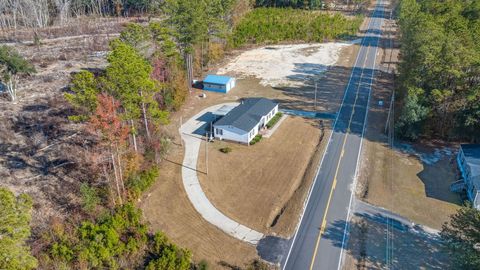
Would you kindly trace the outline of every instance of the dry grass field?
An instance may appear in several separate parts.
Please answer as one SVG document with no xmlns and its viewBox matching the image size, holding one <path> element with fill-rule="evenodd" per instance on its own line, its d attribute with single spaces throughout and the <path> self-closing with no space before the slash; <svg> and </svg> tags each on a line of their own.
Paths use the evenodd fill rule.
<svg viewBox="0 0 480 270">
<path fill-rule="evenodd" d="M 183 186 L 181 176 L 181 164 L 183 160 L 183 148 L 178 145 L 174 145 L 171 150 L 169 156 L 160 165 L 161 176 L 151 189 L 150 191 L 146 193 L 139 205 L 143 210 L 145 219 L 149 222 L 153 230 L 161 230 L 165 232 L 172 241 L 181 246 L 187 248 L 192 251 L 194 260 L 198 262 L 203 259 L 207 260 L 213 269 L 224 269 L 221 264 L 226 263 L 240 267 L 244 267 L 244 265 L 257 257 L 255 247 L 231 237 L 202 218 L 189 201 Z"/>
</svg>

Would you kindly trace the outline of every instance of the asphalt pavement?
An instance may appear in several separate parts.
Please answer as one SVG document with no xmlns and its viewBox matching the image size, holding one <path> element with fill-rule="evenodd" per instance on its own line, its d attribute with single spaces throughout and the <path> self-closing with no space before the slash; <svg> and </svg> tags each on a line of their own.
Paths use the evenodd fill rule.
<svg viewBox="0 0 480 270">
<path fill-rule="evenodd" d="M 298 229 L 293 239 L 290 243 L 288 254 L 282 264 L 283 268 L 288 270 L 321 269 L 341 269 L 341 260 L 348 235 L 348 223 L 353 195 L 354 179 L 356 173 L 366 121 L 372 83 L 374 76 L 377 51 L 380 39 L 385 7 L 383 0 L 378 0 L 375 9 L 370 16 L 367 30 L 362 40 L 361 45 L 345 94 L 343 101 L 333 127 L 333 131 L 327 148 L 321 163 L 320 168 L 308 197 L 307 204 Z M 343 232 L 334 234 L 328 232 L 330 231 Z"/>
</svg>

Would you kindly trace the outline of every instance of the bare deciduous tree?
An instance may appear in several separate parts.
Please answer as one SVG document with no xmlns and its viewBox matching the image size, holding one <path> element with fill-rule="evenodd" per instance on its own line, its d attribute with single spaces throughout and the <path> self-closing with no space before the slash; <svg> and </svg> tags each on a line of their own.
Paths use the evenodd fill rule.
<svg viewBox="0 0 480 270">
<path fill-rule="evenodd" d="M 16 51 L 12 48 L 4 45 L 0 47 L 0 74 L 3 82 L 5 83 L 7 92 L 9 94 L 11 101 L 15 102 L 17 98 L 17 87 L 19 80 L 21 74 L 29 74 L 35 72 L 34 66 L 27 61 Z"/>
</svg>

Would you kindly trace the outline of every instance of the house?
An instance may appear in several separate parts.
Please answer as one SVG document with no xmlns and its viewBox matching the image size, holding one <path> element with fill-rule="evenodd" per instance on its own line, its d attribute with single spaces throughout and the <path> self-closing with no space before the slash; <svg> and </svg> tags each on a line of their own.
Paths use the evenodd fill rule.
<svg viewBox="0 0 480 270">
<path fill-rule="evenodd" d="M 252 139 L 258 134 L 261 129 L 265 127 L 268 122 L 273 118 L 278 111 L 278 104 L 266 98 L 250 98 L 242 100 L 241 104 L 230 110 L 221 118 L 213 124 L 214 137 L 221 140 L 229 140 L 249 144 Z"/>
<path fill-rule="evenodd" d="M 462 144 L 460 148 L 459 152 L 457 156 L 457 160 L 458 166 L 462 176 L 463 187 L 466 191 L 468 197 L 472 204 L 475 208 L 480 209 L 480 144 Z"/>
<path fill-rule="evenodd" d="M 226 76 L 212 75 L 207 75 L 203 81 L 203 89 L 209 91 L 224 93 L 228 93 L 231 89 L 235 87 L 236 82 L 235 78 Z"/>
</svg>

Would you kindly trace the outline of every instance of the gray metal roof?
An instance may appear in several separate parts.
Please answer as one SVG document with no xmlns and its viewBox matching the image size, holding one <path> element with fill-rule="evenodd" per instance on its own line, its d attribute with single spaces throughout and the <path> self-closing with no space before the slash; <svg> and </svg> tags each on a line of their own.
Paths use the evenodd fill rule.
<svg viewBox="0 0 480 270">
<path fill-rule="evenodd" d="M 266 115 L 275 108 L 278 104 L 268 99 L 264 98 L 247 98 L 249 99 L 244 99 L 242 103 L 233 109 L 229 112 L 223 117 L 214 124 L 214 126 L 232 126 L 244 131 L 249 132 L 258 124 L 262 117 Z"/>
<path fill-rule="evenodd" d="M 480 144 L 462 144 L 461 147 L 464 154 L 466 163 L 467 163 L 470 168 L 472 178 L 480 175 Z"/>
<path fill-rule="evenodd" d="M 227 114 L 237 106 L 234 105 L 223 105 L 222 107 L 218 109 L 214 112 L 212 113 L 219 116 L 225 116 Z"/>
</svg>

